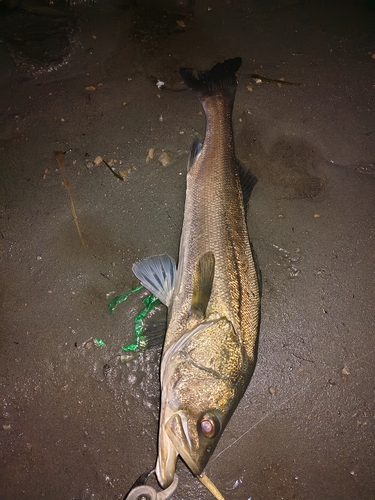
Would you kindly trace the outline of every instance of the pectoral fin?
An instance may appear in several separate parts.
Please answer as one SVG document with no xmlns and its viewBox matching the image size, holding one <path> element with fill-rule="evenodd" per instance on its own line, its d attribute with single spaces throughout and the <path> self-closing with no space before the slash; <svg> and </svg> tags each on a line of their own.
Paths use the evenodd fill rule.
<svg viewBox="0 0 375 500">
<path fill-rule="evenodd" d="M 134 275 L 138 278 L 142 285 L 158 298 L 162 303 L 168 307 L 171 299 L 173 288 L 176 271 L 176 262 L 167 254 L 154 256 L 135 263 L 132 268 Z"/>
<path fill-rule="evenodd" d="M 201 256 L 196 266 L 193 279 L 193 293 L 190 313 L 198 318 L 201 319 L 205 318 L 206 311 L 211 294 L 214 275 L 215 267 L 215 260 L 213 252 L 207 252 Z"/>
</svg>

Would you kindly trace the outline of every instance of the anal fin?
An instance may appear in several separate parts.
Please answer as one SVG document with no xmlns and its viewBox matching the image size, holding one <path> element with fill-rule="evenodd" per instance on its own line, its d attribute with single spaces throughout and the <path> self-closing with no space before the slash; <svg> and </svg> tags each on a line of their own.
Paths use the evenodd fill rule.
<svg viewBox="0 0 375 500">
<path fill-rule="evenodd" d="M 248 205 L 250 196 L 253 189 L 257 182 L 257 179 L 249 170 L 245 170 L 241 162 L 237 159 L 236 161 L 239 174 L 242 191 L 245 210 L 247 210 Z"/>
<path fill-rule="evenodd" d="M 206 311 L 211 294 L 215 268 L 215 260 L 213 252 L 207 252 L 201 256 L 196 266 L 193 278 L 193 292 L 190 313 L 199 319 L 203 319 L 205 317 Z"/>
<path fill-rule="evenodd" d="M 197 139 L 194 139 L 191 149 L 190 156 L 189 154 L 188 166 L 187 170 L 189 171 L 200 154 L 203 146 L 201 142 Z"/>
</svg>

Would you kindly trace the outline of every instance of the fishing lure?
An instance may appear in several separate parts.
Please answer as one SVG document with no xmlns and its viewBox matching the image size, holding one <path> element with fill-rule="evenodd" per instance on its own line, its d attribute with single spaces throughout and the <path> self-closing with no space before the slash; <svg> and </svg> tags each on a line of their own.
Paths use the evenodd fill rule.
<svg viewBox="0 0 375 500">
<path fill-rule="evenodd" d="M 134 341 L 127 345 L 122 347 L 122 350 L 126 352 L 132 352 L 147 348 L 148 342 L 148 338 L 144 334 L 145 325 L 143 321 L 150 312 L 156 307 L 161 304 L 160 300 L 156 298 L 152 293 L 143 299 L 144 308 L 135 316 L 133 321 Z M 120 295 L 111 300 L 108 304 L 109 312 L 112 314 L 117 305 L 125 301 L 133 294 L 143 289 L 143 285 L 139 285 L 128 292 Z"/>
</svg>

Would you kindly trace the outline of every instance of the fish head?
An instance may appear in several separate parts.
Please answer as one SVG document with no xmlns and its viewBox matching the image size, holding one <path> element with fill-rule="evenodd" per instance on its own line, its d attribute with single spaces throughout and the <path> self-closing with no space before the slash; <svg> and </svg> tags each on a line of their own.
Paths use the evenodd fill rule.
<svg viewBox="0 0 375 500">
<path fill-rule="evenodd" d="M 248 381 L 248 358 L 235 331 L 231 322 L 224 318 L 214 321 L 208 321 L 185 333 L 175 345 L 171 346 L 164 356 L 161 371 L 162 393 L 159 432 L 159 447 L 156 474 L 160 484 L 164 489 L 173 482 L 178 454 L 194 474 L 200 476 L 213 453 L 222 433 L 245 389 Z"/>
</svg>

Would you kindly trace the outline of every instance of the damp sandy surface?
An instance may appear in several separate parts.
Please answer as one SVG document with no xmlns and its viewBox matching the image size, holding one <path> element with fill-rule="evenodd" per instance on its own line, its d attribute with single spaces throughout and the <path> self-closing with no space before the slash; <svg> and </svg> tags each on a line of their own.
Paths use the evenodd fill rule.
<svg viewBox="0 0 375 500">
<path fill-rule="evenodd" d="M 0 500 L 73 500 L 122 499 L 139 475 L 155 464 L 159 397 L 159 350 L 121 364 L 121 346 L 132 341 L 132 319 L 142 307 L 142 293 L 108 314 L 107 301 L 138 284 L 130 269 L 135 260 L 164 251 L 176 258 L 184 204 L 186 164 L 192 140 L 204 134 L 204 121 L 198 101 L 181 84 L 177 69 L 183 65 L 206 69 L 223 59 L 240 55 L 243 59 L 233 117 L 237 157 L 259 179 L 253 190 L 248 213 L 249 234 L 262 272 L 262 315 L 257 366 L 250 385 L 206 470 L 226 499 L 374 499 L 375 486 L 374 329 L 375 278 L 374 273 L 375 146 L 374 89 L 375 61 L 374 10 L 371 2 L 255 1 L 196 1 L 193 17 L 159 9 L 145 0 L 136 5 L 104 2 L 66 7 L 25 4 L 26 12 L 13 11 L 15 40 L 10 29 L 0 46 L 1 85 L 0 92 L 1 299 L 0 346 L 1 401 Z M 180 462 L 179 487 L 172 499 L 207 499 L 211 497 Z M 68 181 L 85 247 L 81 243 L 72 215 L 70 198 L 53 152 L 64 151 L 63 174 Z M 27 29 L 32 30 L 34 43 L 38 25 L 46 28 L 46 36 L 30 49 Z M 256 82 L 253 74 L 302 85 Z M 126 179 L 120 181 L 98 156 Z M 168 155 L 167 165 L 157 161 L 163 152 Z M 103 340 L 106 346 L 96 346 L 95 338 Z M 35 24 L 35 14 L 44 20 Z M 163 319 L 162 309 L 154 317 Z"/>
</svg>

